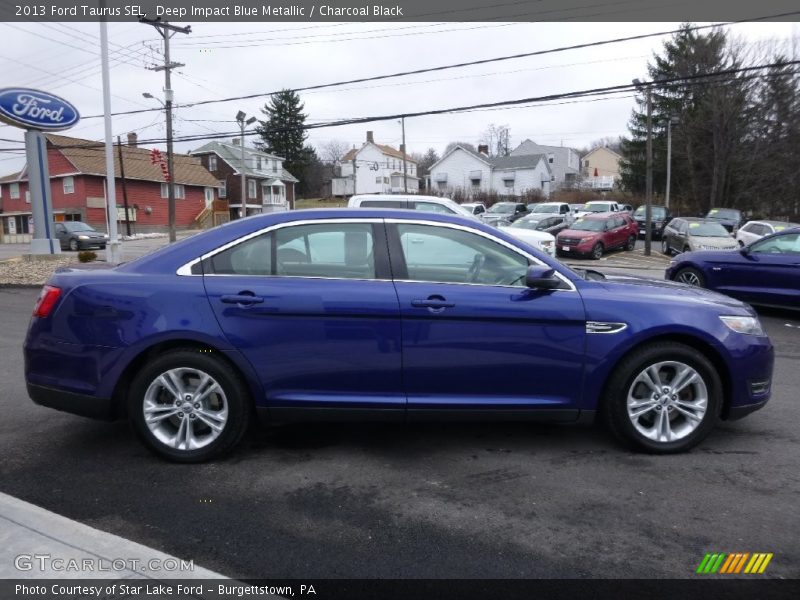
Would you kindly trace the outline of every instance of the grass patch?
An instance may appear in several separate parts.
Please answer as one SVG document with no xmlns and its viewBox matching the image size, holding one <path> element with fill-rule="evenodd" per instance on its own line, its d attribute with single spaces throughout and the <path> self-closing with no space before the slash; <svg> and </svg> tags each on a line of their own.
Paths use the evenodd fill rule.
<svg viewBox="0 0 800 600">
<path fill-rule="evenodd" d="M 347 207 L 347 200 L 345 199 L 307 198 L 309 199 L 297 199 L 295 202 L 295 209 L 331 208 L 343 207 Z"/>
</svg>

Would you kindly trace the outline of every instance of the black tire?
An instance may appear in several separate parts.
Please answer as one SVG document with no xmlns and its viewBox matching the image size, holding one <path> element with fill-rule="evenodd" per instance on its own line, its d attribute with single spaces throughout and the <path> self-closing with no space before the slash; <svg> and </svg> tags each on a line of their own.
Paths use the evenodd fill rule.
<svg viewBox="0 0 800 600">
<path fill-rule="evenodd" d="M 682 250 L 683 253 L 690 252 L 691 250 L 691 248 L 687 245 L 685 245 Z"/>
<path fill-rule="evenodd" d="M 690 267 L 685 267 L 676 272 L 673 280 L 676 281 L 699 287 L 706 287 L 706 279 L 704 274 L 696 268 Z"/>
<path fill-rule="evenodd" d="M 228 362 L 216 356 L 213 351 L 196 348 L 181 348 L 166 352 L 148 363 L 136 376 L 131 384 L 127 399 L 127 413 L 134 430 L 149 449 L 158 455 L 171 461 L 183 463 L 196 463 L 219 457 L 230 451 L 239 443 L 249 426 L 252 418 L 252 399 L 245 383 Z M 156 385 L 159 376 L 173 369 L 189 369 L 207 374 L 215 380 L 224 393 L 224 398 L 227 403 L 227 419 L 217 437 L 202 447 L 195 449 L 180 449 L 172 447 L 159 440 L 146 424 L 144 414 L 145 397 L 151 384 Z M 165 426 L 177 429 L 181 420 L 176 416 L 166 420 Z M 165 394 L 166 402 L 158 406 L 171 407 L 169 394 Z M 196 419 L 197 426 L 211 430 L 200 419 Z M 187 413 L 193 410 L 187 407 Z"/>
<path fill-rule="evenodd" d="M 738 244 L 740 248 L 743 248 L 745 245 L 742 240 L 738 240 Z"/>
<path fill-rule="evenodd" d="M 79 249 L 79 245 L 77 240 L 75 239 L 70 239 L 68 245 L 70 250 L 73 251 L 78 251 Z"/>
<path fill-rule="evenodd" d="M 628 251 L 632 251 L 635 249 L 636 241 L 636 236 L 629 236 L 625 249 Z"/>
<path fill-rule="evenodd" d="M 662 238 L 661 251 L 663 255 L 669 256 L 672 254 L 671 250 L 669 246 L 668 241 L 666 238 Z"/>
<path fill-rule="evenodd" d="M 657 342 L 637 349 L 620 362 L 613 372 L 607 384 L 601 401 L 604 420 L 612 433 L 623 445 L 636 450 L 656 454 L 669 454 L 687 451 L 702 441 L 719 421 L 723 403 L 722 392 L 723 388 L 720 377 L 710 360 L 702 353 L 686 345 L 675 342 Z M 653 440 L 637 430 L 628 414 L 628 395 L 632 390 L 636 377 L 649 366 L 666 361 L 676 361 L 689 366 L 697 372 L 707 391 L 707 401 L 705 411 L 698 425 L 683 437 L 670 442 Z M 685 418 L 676 411 L 674 418 L 680 419 Z"/>
<path fill-rule="evenodd" d="M 598 260 L 603 256 L 604 248 L 602 243 L 598 241 L 593 247 L 589 256 L 593 259 Z"/>
<path fill-rule="evenodd" d="M 105 250 L 106 249 L 106 245 L 101 245 L 99 248 L 102 250 Z"/>
</svg>

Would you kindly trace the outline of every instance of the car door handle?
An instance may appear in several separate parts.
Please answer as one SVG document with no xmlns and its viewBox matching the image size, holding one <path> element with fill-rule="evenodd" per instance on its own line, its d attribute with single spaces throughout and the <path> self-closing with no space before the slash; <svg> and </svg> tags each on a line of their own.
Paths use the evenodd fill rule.
<svg viewBox="0 0 800 600">
<path fill-rule="evenodd" d="M 250 292 L 242 292 L 238 294 L 222 295 L 219 300 L 223 303 L 245 305 L 251 305 L 261 303 L 264 301 L 263 297 L 260 297 Z"/>
<path fill-rule="evenodd" d="M 431 297 L 427 299 L 415 299 L 411 301 L 412 307 L 419 308 L 441 309 L 454 307 L 455 303 L 446 301 L 443 297 Z"/>
</svg>

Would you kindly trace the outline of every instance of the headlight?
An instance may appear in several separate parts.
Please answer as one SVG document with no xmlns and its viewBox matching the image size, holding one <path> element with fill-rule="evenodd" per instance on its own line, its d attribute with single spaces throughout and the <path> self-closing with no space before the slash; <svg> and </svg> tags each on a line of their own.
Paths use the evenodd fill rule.
<svg viewBox="0 0 800 600">
<path fill-rule="evenodd" d="M 78 239 L 83 240 L 88 240 L 89 238 L 88 236 L 84 235 L 80 235 L 79 234 Z"/>
<path fill-rule="evenodd" d="M 757 317 L 737 316 L 720 316 L 721 321 L 730 329 L 738 333 L 752 335 L 763 336 L 765 333 Z"/>
</svg>

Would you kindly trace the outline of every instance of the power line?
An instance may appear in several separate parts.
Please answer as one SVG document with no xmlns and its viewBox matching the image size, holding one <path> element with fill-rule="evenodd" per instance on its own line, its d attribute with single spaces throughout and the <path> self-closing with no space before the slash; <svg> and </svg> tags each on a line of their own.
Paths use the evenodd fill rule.
<svg viewBox="0 0 800 600">
<path fill-rule="evenodd" d="M 562 52 L 570 50 L 583 49 L 630 41 L 652 38 L 679 33 L 682 29 L 671 30 L 605 40 L 511 55 L 452 64 L 395 73 L 295 88 L 294 92 L 307 91 L 382 80 L 479 65 Z M 688 31 L 697 31 L 722 26 L 726 26 L 748 22 L 762 21 L 800 14 L 800 10 L 764 16 L 722 24 L 715 24 L 689 27 Z M 272 91 L 219 99 L 211 99 L 178 105 L 182 107 L 191 107 L 217 103 L 245 100 L 274 95 L 278 91 Z M 158 108 L 112 113 L 113 116 L 146 112 L 152 112 Z M 104 114 L 86 116 L 82 119 L 102 118 Z"/>
</svg>

